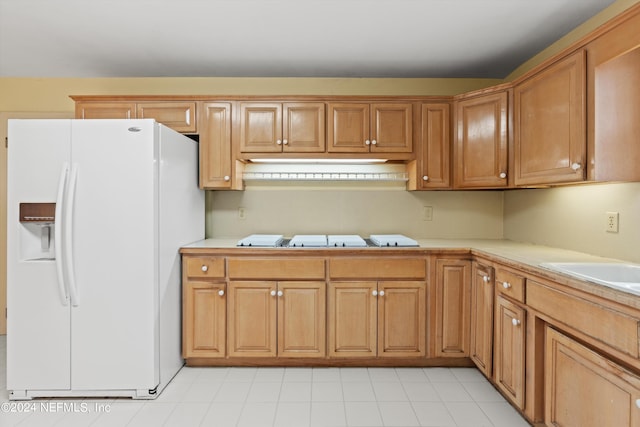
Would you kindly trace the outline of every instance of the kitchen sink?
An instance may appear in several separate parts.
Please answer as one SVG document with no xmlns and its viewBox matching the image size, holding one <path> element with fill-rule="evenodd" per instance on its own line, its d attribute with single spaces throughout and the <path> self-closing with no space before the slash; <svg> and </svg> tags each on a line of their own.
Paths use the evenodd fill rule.
<svg viewBox="0 0 640 427">
<path fill-rule="evenodd" d="M 620 263 L 543 263 L 541 266 L 552 270 L 621 290 L 640 295 L 640 265 Z"/>
</svg>

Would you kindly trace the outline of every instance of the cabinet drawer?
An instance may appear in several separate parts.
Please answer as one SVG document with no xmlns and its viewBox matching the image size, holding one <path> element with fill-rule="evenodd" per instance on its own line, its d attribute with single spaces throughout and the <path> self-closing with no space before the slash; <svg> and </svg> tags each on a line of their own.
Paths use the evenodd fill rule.
<svg viewBox="0 0 640 427">
<path fill-rule="evenodd" d="M 509 271 L 501 269 L 497 269 L 495 279 L 497 292 L 509 297 L 520 302 L 525 303 L 525 278 Z"/>
<path fill-rule="evenodd" d="M 527 305 L 585 334 L 633 357 L 638 358 L 639 354 L 639 338 L 638 334 L 639 320 L 626 314 L 581 298 L 552 288 L 532 280 L 528 280 L 527 287 Z"/>
<path fill-rule="evenodd" d="M 318 258 L 305 258 L 301 259 L 279 258 L 228 258 L 229 278 L 235 279 L 325 279 L 325 263 L 324 259 Z"/>
<path fill-rule="evenodd" d="M 368 278 L 375 279 L 425 279 L 427 275 L 426 259 L 420 258 L 408 258 L 366 257 L 364 258 L 338 258 L 329 260 L 329 274 L 332 279 L 338 278 L 343 279 L 364 279 Z"/>
<path fill-rule="evenodd" d="M 192 278 L 224 278 L 225 274 L 224 263 L 224 258 L 220 257 L 187 257 L 185 260 L 185 265 L 187 277 Z"/>
</svg>

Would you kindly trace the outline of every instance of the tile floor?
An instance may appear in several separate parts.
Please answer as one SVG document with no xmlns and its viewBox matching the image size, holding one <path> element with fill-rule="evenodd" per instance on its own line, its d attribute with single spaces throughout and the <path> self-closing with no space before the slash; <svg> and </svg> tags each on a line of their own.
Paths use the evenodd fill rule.
<svg viewBox="0 0 640 427">
<path fill-rule="evenodd" d="M 509 427 L 530 426 L 504 399 L 476 369 L 470 368 L 183 368 L 159 397 L 153 401 L 133 401 L 129 399 L 35 400 L 31 412 L 12 412 L 6 388 L 6 337 L 0 336 L 0 426 L 40 427 L 45 426 L 73 427 L 78 426 L 107 427 L 117 426 L 144 427 L 167 426 L 185 427 L 200 426 L 245 426 L 249 427 L 276 426 L 304 427 L 356 426 Z"/>
</svg>

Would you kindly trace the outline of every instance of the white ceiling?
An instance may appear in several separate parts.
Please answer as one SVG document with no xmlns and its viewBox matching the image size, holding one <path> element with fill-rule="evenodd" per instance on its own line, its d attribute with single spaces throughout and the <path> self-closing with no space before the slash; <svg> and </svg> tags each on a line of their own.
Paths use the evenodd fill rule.
<svg viewBox="0 0 640 427">
<path fill-rule="evenodd" d="M 606 0 L 0 0 L 0 77 L 276 77 L 474 77 L 503 78 L 523 62 L 613 2 Z"/>
</svg>

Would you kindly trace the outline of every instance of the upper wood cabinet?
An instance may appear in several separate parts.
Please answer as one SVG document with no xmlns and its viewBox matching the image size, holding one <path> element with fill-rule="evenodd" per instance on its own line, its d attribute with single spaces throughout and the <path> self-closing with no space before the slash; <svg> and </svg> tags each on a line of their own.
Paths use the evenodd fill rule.
<svg viewBox="0 0 640 427">
<path fill-rule="evenodd" d="M 413 116 L 411 103 L 344 103 L 330 102 L 328 106 L 328 151 L 340 153 L 409 153 L 413 151 L 413 136 L 412 131 Z"/>
<path fill-rule="evenodd" d="M 454 149 L 454 187 L 459 188 L 493 188 L 506 187 L 508 183 L 508 92 L 503 90 L 496 93 L 491 93 L 467 99 L 456 100 L 455 105 L 456 127 Z"/>
<path fill-rule="evenodd" d="M 587 144 L 588 164 L 587 179 L 597 181 L 640 181 L 640 145 L 638 141 L 640 130 L 639 110 L 640 98 L 640 14 L 636 14 L 611 30 L 603 34 L 587 45 L 587 85 L 588 113 Z"/>
<path fill-rule="evenodd" d="M 215 102 L 205 102 L 200 105 L 200 122 L 199 126 L 200 132 L 199 146 L 200 164 L 200 187 L 206 189 L 227 189 L 232 187 L 232 168 L 233 164 L 231 142 L 231 103 Z"/>
<path fill-rule="evenodd" d="M 515 185 L 534 185 L 582 181 L 585 177 L 586 161 L 586 94 L 585 51 L 580 50 L 516 85 L 514 89 L 514 119 Z"/>
<path fill-rule="evenodd" d="M 445 103 L 421 104 L 420 139 L 420 143 L 417 149 L 416 176 L 416 189 L 449 188 L 451 184 L 450 161 L 451 146 L 450 103 Z"/>
<path fill-rule="evenodd" d="M 197 129 L 196 102 L 165 101 L 149 102 L 143 101 L 133 102 L 111 101 L 80 101 L 76 103 L 76 118 L 89 119 L 121 119 L 144 118 L 152 118 L 161 123 L 179 132 L 186 133 L 196 133 Z"/>
<path fill-rule="evenodd" d="M 304 153 L 325 152 L 325 104 L 320 102 L 277 103 L 257 102 L 240 102 L 239 125 L 239 148 L 241 153 L 285 153 L 289 152 Z"/>
<path fill-rule="evenodd" d="M 136 118 L 136 102 L 116 102 L 106 101 L 102 102 L 84 101 L 80 101 L 75 103 L 75 118 L 80 119 L 127 119 Z"/>
</svg>

